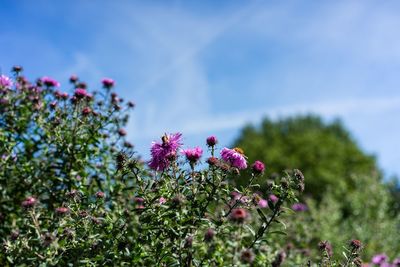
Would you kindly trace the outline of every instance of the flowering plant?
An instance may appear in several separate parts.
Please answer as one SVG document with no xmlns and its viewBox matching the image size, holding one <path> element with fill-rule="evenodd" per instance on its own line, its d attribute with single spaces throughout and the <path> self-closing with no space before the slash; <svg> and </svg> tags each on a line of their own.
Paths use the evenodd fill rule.
<svg viewBox="0 0 400 267">
<path fill-rule="evenodd" d="M 250 169 L 244 152 L 238 148 L 221 148 L 219 157 L 216 137 L 212 136 L 206 139 L 209 154 L 206 158 L 201 147 L 183 149 L 182 134 L 166 134 L 151 145 L 151 160 L 144 161 L 134 153 L 133 145 L 126 140 L 127 133 L 124 127 L 128 120 L 128 110 L 135 106 L 132 102 L 126 103 L 113 91 L 114 81 L 108 78 L 102 80 L 103 90 L 89 92 L 87 85 L 74 76 L 70 78 L 72 95 L 59 90 L 60 83 L 48 76 L 31 83 L 21 73 L 22 67 L 14 67 L 15 79 L 0 76 L 0 168 L 0 220 L 2 225 L 0 232 L 3 245 L 0 255 L 0 264 L 5 266 L 68 265 L 95 266 L 99 265 L 130 266 L 279 266 L 286 262 L 294 264 L 305 264 L 307 259 L 288 254 L 274 239 L 285 238 L 285 221 L 293 210 L 302 210 L 306 207 L 297 203 L 297 195 L 304 190 L 304 177 L 299 170 L 287 171 L 282 176 L 269 179 L 264 176 L 265 164 L 259 161 L 252 163 Z M 246 185 L 238 187 L 228 181 L 244 172 L 250 173 L 251 177 Z M 346 267 L 357 263 L 360 246 L 353 242 Z M 264 190 L 254 183 L 255 178 L 268 180 L 268 187 Z"/>
</svg>

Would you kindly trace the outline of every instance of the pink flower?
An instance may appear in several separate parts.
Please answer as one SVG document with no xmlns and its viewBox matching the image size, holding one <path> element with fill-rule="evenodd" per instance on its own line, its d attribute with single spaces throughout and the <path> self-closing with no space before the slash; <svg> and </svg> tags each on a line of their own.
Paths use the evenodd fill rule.
<svg viewBox="0 0 400 267">
<path fill-rule="evenodd" d="M 388 258 L 387 255 L 382 253 L 383 254 L 378 254 L 374 256 L 373 255 L 372 262 L 372 263 L 377 264 L 381 264 L 387 261 Z"/>
<path fill-rule="evenodd" d="M 114 86 L 115 85 L 115 81 L 113 79 L 107 78 L 103 78 L 102 81 L 103 86 L 106 88 L 110 88 Z"/>
<path fill-rule="evenodd" d="M 308 208 L 306 204 L 300 203 L 296 203 L 292 205 L 292 209 L 297 212 L 300 212 L 308 210 Z"/>
<path fill-rule="evenodd" d="M 186 157 L 186 159 L 192 163 L 195 163 L 201 158 L 203 151 L 200 147 L 196 147 L 191 149 L 182 150 L 182 152 Z"/>
<path fill-rule="evenodd" d="M 8 77 L 4 75 L 1 75 L 0 78 L 0 87 L 9 88 L 13 85 L 13 84 L 12 80 Z"/>
<path fill-rule="evenodd" d="M 268 201 L 264 199 L 260 199 L 258 202 L 258 206 L 261 208 L 264 208 L 268 207 Z"/>
<path fill-rule="evenodd" d="M 88 94 L 86 90 L 81 88 L 76 88 L 78 89 L 75 89 L 74 95 L 77 99 L 81 99 L 87 96 Z"/>
<path fill-rule="evenodd" d="M 82 114 L 82 115 L 86 116 L 90 114 L 92 111 L 90 107 L 85 107 L 84 109 L 83 107 Z"/>
<path fill-rule="evenodd" d="M 262 174 L 264 172 L 265 168 L 265 166 L 263 162 L 257 160 L 257 162 L 256 160 L 252 166 L 252 169 L 255 174 Z"/>
<path fill-rule="evenodd" d="M 239 169 L 243 169 L 247 168 L 247 162 L 244 155 L 242 150 L 239 148 L 230 149 L 228 148 L 223 148 L 221 152 L 221 158 L 228 163 L 232 164 L 230 165 Z"/>
<path fill-rule="evenodd" d="M 275 205 L 276 201 L 277 203 L 279 199 L 276 195 L 272 194 L 270 195 L 269 196 L 269 200 L 271 200 Z"/>
<path fill-rule="evenodd" d="M 217 138 L 214 136 L 209 136 L 206 140 L 207 146 L 211 147 L 215 146 L 218 142 Z"/>
<path fill-rule="evenodd" d="M 166 133 L 162 138 L 162 142 L 153 142 L 151 148 L 151 155 L 152 157 L 149 163 L 149 167 L 154 170 L 158 171 L 162 171 L 169 167 L 170 163 L 170 160 L 174 158 L 178 149 L 182 145 L 181 141 L 182 133 L 176 133 L 168 135 Z M 173 157 L 170 155 L 174 155 Z"/>
<path fill-rule="evenodd" d="M 22 206 L 25 208 L 30 208 L 34 206 L 37 202 L 37 199 L 31 196 L 29 197 L 28 197 L 22 202 Z"/>
<path fill-rule="evenodd" d="M 51 87 L 60 87 L 60 83 L 54 79 L 46 76 L 44 77 L 42 77 L 41 80 L 46 86 Z"/>
<path fill-rule="evenodd" d="M 165 203 L 166 203 L 166 199 L 164 197 L 160 197 L 158 201 L 160 205 L 161 205 Z"/>
<path fill-rule="evenodd" d="M 246 210 L 242 208 L 236 208 L 231 211 L 230 218 L 232 221 L 240 223 L 243 223 L 248 216 L 248 214 Z"/>
<path fill-rule="evenodd" d="M 63 215 L 69 213 L 69 208 L 65 207 L 60 207 L 56 208 L 56 213 L 60 215 Z"/>
</svg>

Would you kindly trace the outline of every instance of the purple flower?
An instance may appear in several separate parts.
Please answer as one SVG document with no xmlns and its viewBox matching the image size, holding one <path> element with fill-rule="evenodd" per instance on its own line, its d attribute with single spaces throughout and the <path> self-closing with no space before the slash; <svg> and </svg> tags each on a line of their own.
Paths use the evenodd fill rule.
<svg viewBox="0 0 400 267">
<path fill-rule="evenodd" d="M 277 203 L 279 199 L 276 195 L 272 194 L 270 195 L 269 196 L 269 200 L 271 200 L 275 205 L 276 201 Z"/>
<path fill-rule="evenodd" d="M 297 212 L 300 212 L 308 210 L 308 208 L 306 204 L 300 203 L 296 203 L 292 205 L 292 209 Z"/>
<path fill-rule="evenodd" d="M 228 163 L 232 164 L 230 165 L 234 167 L 235 167 L 239 169 L 243 169 L 247 168 L 247 164 L 243 151 L 239 148 L 230 149 L 228 148 L 223 148 L 220 154 L 221 154 L 221 158 Z"/>
<path fill-rule="evenodd" d="M 107 78 L 103 78 L 102 81 L 103 86 L 106 88 L 110 88 L 114 86 L 115 85 L 115 81 L 113 79 Z"/>
<path fill-rule="evenodd" d="M 13 84 L 12 80 L 8 77 L 4 75 L 1 75 L 0 78 L 0 87 L 10 88 Z"/>
<path fill-rule="evenodd" d="M 158 200 L 159 204 L 161 205 L 165 203 L 166 203 L 166 199 L 164 197 L 160 197 Z"/>
<path fill-rule="evenodd" d="M 262 174 L 264 172 L 265 168 L 265 166 L 263 162 L 257 160 L 257 162 L 256 160 L 252 166 L 252 169 L 255 174 Z"/>
<path fill-rule="evenodd" d="M 162 171 L 169 167 L 170 163 L 170 159 L 174 158 L 178 149 L 182 145 L 181 141 L 182 133 L 176 133 L 168 135 L 166 133 L 162 138 L 162 142 L 153 142 L 151 148 L 151 159 L 149 163 L 149 167 L 154 170 L 158 171 Z"/>
<path fill-rule="evenodd" d="M 217 138 L 214 136 L 209 136 L 206 140 L 207 146 L 211 147 L 215 146 L 218 142 Z"/>
<path fill-rule="evenodd" d="M 400 266 L 400 258 L 396 258 L 395 260 L 394 258 L 393 265 L 396 266 Z"/>
<path fill-rule="evenodd" d="M 182 152 L 186 157 L 187 160 L 191 163 L 195 163 L 201 158 L 203 151 L 200 147 L 194 147 L 196 148 L 182 150 Z"/>
<path fill-rule="evenodd" d="M 264 208 L 268 207 L 268 201 L 264 199 L 260 199 L 258 202 L 258 206 L 261 208 Z"/>
<path fill-rule="evenodd" d="M 54 79 L 46 76 L 44 77 L 42 77 L 41 80 L 46 86 L 51 87 L 60 87 L 60 83 Z"/>
<path fill-rule="evenodd" d="M 378 255 L 373 256 L 372 261 L 372 263 L 377 264 L 381 264 L 386 262 L 387 260 L 388 259 L 386 254 L 382 253 L 380 254 L 376 254 Z"/>
<path fill-rule="evenodd" d="M 74 95 L 77 99 L 81 99 L 87 96 L 88 94 L 86 90 L 81 88 L 76 88 L 78 89 L 75 89 Z"/>
</svg>

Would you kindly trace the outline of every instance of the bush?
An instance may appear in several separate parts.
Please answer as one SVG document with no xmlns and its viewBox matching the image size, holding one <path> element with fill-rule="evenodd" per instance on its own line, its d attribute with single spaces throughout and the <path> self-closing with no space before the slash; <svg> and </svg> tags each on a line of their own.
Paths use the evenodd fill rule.
<svg viewBox="0 0 400 267">
<path fill-rule="evenodd" d="M 104 79 L 102 91 L 88 93 L 86 84 L 74 76 L 70 78 L 73 94 L 58 91 L 58 82 L 48 77 L 44 77 L 32 83 L 22 76 L 20 67 L 14 67 L 16 75 L 14 81 L 5 76 L 0 77 L 1 102 L 0 125 L 0 164 L 1 224 L 0 233 L 3 244 L 0 256 L 0 264 L 4 266 L 98 266 L 223 266 L 232 265 L 273 266 L 305 264 L 307 258 L 300 254 L 288 254 L 289 250 L 274 240 L 284 239 L 287 215 L 293 212 L 289 207 L 297 201 L 297 194 L 304 189 L 304 177 L 299 170 L 288 171 L 270 181 L 267 187 L 261 188 L 253 181 L 264 178 L 264 163 L 256 162 L 250 167 L 241 149 L 222 149 L 218 158 L 215 149 L 216 137 L 207 138 L 210 156 L 203 165 L 200 161 L 204 151 L 199 147 L 182 150 L 181 134 L 165 134 L 160 141 L 152 144 L 151 150 L 152 160 L 147 164 L 134 154 L 133 145 L 125 140 L 126 132 L 123 128 L 128 120 L 127 111 L 135 105 L 130 102 L 123 106 L 124 101 L 113 91 L 114 83 L 111 79 Z M 346 266 L 357 264 L 361 246 L 359 240 L 353 240 L 350 244 Z M 242 173 L 248 173 L 249 180 L 242 186 L 236 188 L 227 180 L 239 178 Z M 295 209 L 302 209 L 298 203 Z"/>
</svg>

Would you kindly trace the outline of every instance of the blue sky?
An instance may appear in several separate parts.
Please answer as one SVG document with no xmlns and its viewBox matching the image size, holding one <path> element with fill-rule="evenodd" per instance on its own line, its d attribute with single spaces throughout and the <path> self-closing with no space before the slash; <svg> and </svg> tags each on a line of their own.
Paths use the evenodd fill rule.
<svg viewBox="0 0 400 267">
<path fill-rule="evenodd" d="M 101 77 L 111 77 L 117 81 L 117 89 L 125 98 L 134 100 L 137 104 L 129 125 L 129 138 L 145 157 L 151 142 L 166 132 L 183 131 L 187 145 L 203 144 L 206 137 L 211 134 L 218 135 L 222 145 L 229 145 L 238 134 L 241 127 L 247 123 L 257 123 L 265 116 L 276 118 L 301 113 L 313 112 L 322 115 L 327 121 L 337 117 L 341 118 L 363 149 L 378 156 L 379 163 L 387 175 L 400 174 L 400 26 L 400 1 L 159 1 L 28 1 L 1 0 L 0 5 L 0 65 L 2 72 L 8 74 L 12 64 L 22 64 L 26 70 L 25 74 L 31 78 L 47 75 L 57 78 L 66 89 L 68 77 L 73 73 L 87 81 L 92 88 L 98 88 Z"/>
</svg>

